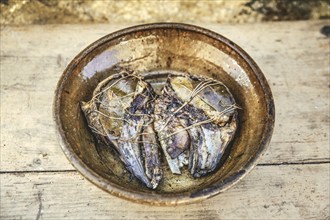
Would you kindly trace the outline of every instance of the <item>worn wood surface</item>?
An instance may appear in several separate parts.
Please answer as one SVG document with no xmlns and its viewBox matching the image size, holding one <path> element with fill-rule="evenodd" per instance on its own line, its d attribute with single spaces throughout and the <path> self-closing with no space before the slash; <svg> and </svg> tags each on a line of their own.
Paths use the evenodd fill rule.
<svg viewBox="0 0 330 220">
<path fill-rule="evenodd" d="M 1 27 L 1 58 L 0 62 L 1 78 L 1 154 L 0 169 L 1 219 L 61 219 L 66 217 L 70 219 L 134 219 L 277 219 L 330 219 L 330 186 L 329 111 L 329 68 L 330 56 L 329 39 L 319 32 L 322 27 L 330 21 L 307 21 L 259 24 L 231 25 L 199 25 L 220 33 L 234 41 L 250 54 L 263 71 L 271 86 L 275 100 L 276 110 L 276 122 L 274 134 L 269 148 L 256 169 L 248 177 L 228 191 L 202 203 L 174 208 L 152 207 L 132 203 L 107 194 L 84 179 L 70 164 L 62 152 L 56 139 L 52 114 L 52 103 L 56 83 L 67 64 L 80 51 L 94 41 L 108 33 L 130 25 L 113 26 L 105 25 L 63 25 L 12 27 Z"/>
<path fill-rule="evenodd" d="M 329 186 L 329 169 L 328 164 L 313 165 L 271 166 L 264 166 L 258 167 L 245 179 L 236 186 L 224 193 L 201 203 L 174 207 L 153 207 L 132 203 L 116 197 L 111 196 L 96 187 L 91 183 L 85 180 L 79 173 L 70 172 L 3 174 L 1 186 L 3 192 L 2 207 L 2 216 L 6 219 L 18 219 L 22 217 L 26 219 L 62 219 L 66 218 L 71 219 L 169 219 L 189 219 L 204 220 L 227 219 L 296 219 L 300 218 L 311 219 L 327 219 L 329 215 L 329 206 L 327 202 L 329 195 L 325 193 Z"/>
</svg>

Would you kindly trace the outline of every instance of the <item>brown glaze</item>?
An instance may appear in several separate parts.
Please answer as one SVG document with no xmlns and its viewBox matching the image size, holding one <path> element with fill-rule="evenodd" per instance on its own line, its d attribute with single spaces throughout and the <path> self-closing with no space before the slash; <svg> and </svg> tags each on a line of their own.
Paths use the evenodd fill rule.
<svg viewBox="0 0 330 220">
<path fill-rule="evenodd" d="M 232 186 L 245 176 L 256 164 L 268 145 L 273 131 L 275 110 L 272 94 L 264 76 L 250 56 L 234 43 L 222 36 L 211 31 L 191 25 L 172 23 L 158 23 L 137 26 L 118 31 L 102 38 L 92 44 L 75 57 L 64 72 L 57 86 L 54 103 L 54 116 L 61 146 L 66 155 L 73 165 L 88 179 L 101 188 L 117 196 L 141 203 L 160 205 L 173 205 L 200 201 L 223 192 Z M 164 162 L 164 178 L 156 190 L 147 189 L 136 180 L 131 178 L 123 165 L 113 150 L 96 143 L 87 126 L 85 119 L 79 105 L 80 101 L 89 101 L 93 91 L 99 82 L 112 74 L 122 71 L 133 71 L 146 75 L 156 92 L 164 85 L 168 72 L 174 72 L 189 73 L 193 75 L 211 78 L 223 82 L 229 89 L 241 109 L 238 114 L 238 128 L 235 136 L 220 162 L 220 168 L 211 174 L 204 177 L 194 179 L 187 170 L 180 175 L 172 175 Z"/>
</svg>

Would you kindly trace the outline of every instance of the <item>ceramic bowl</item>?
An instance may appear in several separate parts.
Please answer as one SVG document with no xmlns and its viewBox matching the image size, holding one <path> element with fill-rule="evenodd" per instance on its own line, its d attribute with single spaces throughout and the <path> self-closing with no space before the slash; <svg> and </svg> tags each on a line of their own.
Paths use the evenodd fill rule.
<svg viewBox="0 0 330 220">
<path fill-rule="evenodd" d="M 131 27 L 110 34 L 94 42 L 75 57 L 65 70 L 59 81 L 55 95 L 54 108 L 54 115 L 61 147 L 70 161 L 82 175 L 99 187 L 114 195 L 137 202 L 160 205 L 173 205 L 200 201 L 223 192 L 238 182 L 256 166 L 258 160 L 265 150 L 271 138 L 274 124 L 274 103 L 270 88 L 263 74 L 251 57 L 232 41 L 214 32 L 192 25 L 173 23 L 155 23 Z M 193 75 L 209 77 L 222 82 L 228 87 L 241 109 L 238 115 L 238 128 L 232 143 L 228 146 L 217 170 L 211 174 L 204 177 L 194 179 L 186 172 L 181 175 L 173 175 L 169 172 L 165 161 L 163 161 L 165 176 L 163 180 L 156 190 L 152 190 L 145 187 L 128 173 L 114 151 L 110 148 L 98 147 L 95 143 L 79 105 L 80 101 L 89 101 L 96 85 L 105 78 L 124 69 L 152 76 L 150 80 L 166 77 L 166 73 L 173 71 L 188 73 Z"/>
</svg>

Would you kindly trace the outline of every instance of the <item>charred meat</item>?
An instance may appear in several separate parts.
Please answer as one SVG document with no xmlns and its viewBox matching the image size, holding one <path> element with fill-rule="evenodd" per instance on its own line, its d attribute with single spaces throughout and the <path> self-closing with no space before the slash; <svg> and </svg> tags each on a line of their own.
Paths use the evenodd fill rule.
<svg viewBox="0 0 330 220">
<path fill-rule="evenodd" d="M 135 76 L 127 75 L 121 75 L 119 76 L 113 76 L 101 82 L 94 92 L 92 99 L 86 103 L 82 103 L 82 109 L 87 119 L 90 128 L 106 145 L 114 147 L 128 170 L 149 188 L 156 189 L 162 176 L 162 170 L 160 160 L 160 154 L 158 145 L 153 128 L 153 121 L 154 99 L 155 95 L 151 86 L 147 83 Z"/>
<path fill-rule="evenodd" d="M 224 151 L 233 138 L 237 127 L 237 106 L 233 97 L 225 85 L 217 81 L 199 78 L 188 75 L 169 75 L 166 83 L 158 96 L 154 91 L 151 85 L 141 77 L 133 74 L 122 73 L 110 77 L 101 82 L 94 91 L 92 99 L 87 102 L 82 102 L 81 107 L 86 117 L 89 126 L 98 139 L 108 146 L 114 147 L 128 170 L 147 187 L 154 189 L 158 186 L 163 176 L 161 160 L 161 152 L 173 174 L 181 174 L 183 167 L 187 167 L 192 176 L 196 178 L 203 176 L 217 169 Z"/>
</svg>

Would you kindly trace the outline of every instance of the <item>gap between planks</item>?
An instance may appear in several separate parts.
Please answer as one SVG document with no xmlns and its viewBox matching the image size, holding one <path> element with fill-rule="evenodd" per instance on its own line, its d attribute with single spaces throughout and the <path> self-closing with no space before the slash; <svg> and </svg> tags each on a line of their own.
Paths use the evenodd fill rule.
<svg viewBox="0 0 330 220">
<path fill-rule="evenodd" d="M 272 166 L 281 166 L 308 165 L 326 164 L 330 164 L 330 158 L 329 161 L 323 161 L 305 162 L 292 162 L 274 163 L 262 163 L 255 165 L 259 167 Z M 71 169 L 69 170 L 42 170 L 20 171 L 0 171 L 0 175 L 3 174 L 16 174 L 41 173 L 77 173 L 78 171 L 79 170 Z"/>
</svg>

